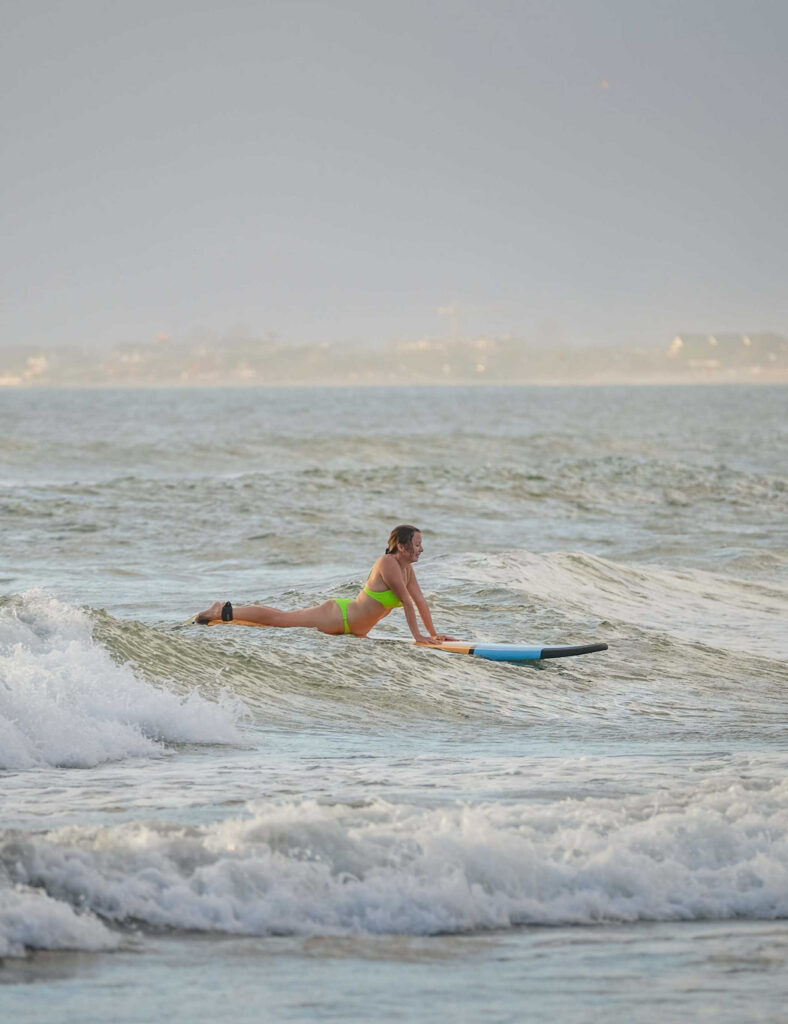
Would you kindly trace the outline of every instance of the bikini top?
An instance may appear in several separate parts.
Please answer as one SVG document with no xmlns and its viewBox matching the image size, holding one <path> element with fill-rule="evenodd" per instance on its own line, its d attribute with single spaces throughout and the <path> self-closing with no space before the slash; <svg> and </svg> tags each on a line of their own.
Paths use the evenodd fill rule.
<svg viewBox="0 0 788 1024">
<path fill-rule="evenodd" d="M 390 589 L 380 592 L 371 590 L 364 585 L 363 592 L 384 606 L 391 609 L 403 606 L 402 603 L 397 597 L 395 593 Z"/>
</svg>

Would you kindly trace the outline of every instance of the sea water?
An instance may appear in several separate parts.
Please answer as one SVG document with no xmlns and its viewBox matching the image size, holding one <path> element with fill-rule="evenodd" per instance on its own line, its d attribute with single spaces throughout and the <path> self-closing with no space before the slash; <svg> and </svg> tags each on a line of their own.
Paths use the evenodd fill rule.
<svg viewBox="0 0 788 1024">
<path fill-rule="evenodd" d="M 0 1015 L 18 1022 L 291 1021 L 590 1021 L 612 1014 L 629 1021 L 781 1021 L 788 992 L 788 388 L 776 386 L 730 387 L 36 391 L 0 392 Z M 426 549 L 416 571 L 438 629 L 463 639 L 545 644 L 607 642 L 606 653 L 529 666 L 492 663 L 410 647 L 400 610 L 376 627 L 374 641 L 301 631 L 183 626 L 184 619 L 218 599 L 296 608 L 356 593 L 394 524 L 419 525 Z"/>
</svg>

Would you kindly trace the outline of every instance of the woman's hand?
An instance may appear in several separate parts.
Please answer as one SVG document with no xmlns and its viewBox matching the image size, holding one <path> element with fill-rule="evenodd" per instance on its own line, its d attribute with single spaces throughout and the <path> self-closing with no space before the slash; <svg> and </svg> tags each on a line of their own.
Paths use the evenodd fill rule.
<svg viewBox="0 0 788 1024">
<path fill-rule="evenodd" d="M 435 634 L 431 639 L 435 642 L 441 643 L 446 642 L 455 642 L 457 638 L 454 638 L 447 635 L 441 634 Z"/>
</svg>

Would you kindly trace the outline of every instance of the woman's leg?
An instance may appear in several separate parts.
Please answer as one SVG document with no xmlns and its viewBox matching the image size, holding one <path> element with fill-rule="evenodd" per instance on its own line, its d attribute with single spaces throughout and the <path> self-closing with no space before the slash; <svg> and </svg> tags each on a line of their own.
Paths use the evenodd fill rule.
<svg viewBox="0 0 788 1024">
<path fill-rule="evenodd" d="M 265 626 L 282 628 L 293 627 L 316 628 L 322 632 L 334 635 L 344 633 L 344 623 L 341 609 L 334 600 L 329 600 L 320 605 L 305 609 L 290 611 L 259 605 L 233 607 L 233 618 Z M 198 618 L 217 620 L 221 618 L 222 602 L 217 602 L 205 611 L 198 614 Z"/>
</svg>

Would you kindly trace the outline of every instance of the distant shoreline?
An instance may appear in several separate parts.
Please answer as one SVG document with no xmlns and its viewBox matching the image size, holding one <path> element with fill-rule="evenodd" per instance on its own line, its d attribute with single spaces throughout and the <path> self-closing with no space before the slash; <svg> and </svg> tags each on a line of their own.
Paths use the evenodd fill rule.
<svg viewBox="0 0 788 1024">
<path fill-rule="evenodd" d="M 415 342 L 394 342 L 379 350 L 343 343 L 332 346 L 320 344 L 286 345 L 273 338 L 251 339 L 213 338 L 184 342 L 128 343 L 103 352 L 89 347 L 54 350 L 23 348 L 0 350 L 0 388 L 53 388 L 112 389 L 222 387 L 387 387 L 423 385 L 441 387 L 516 386 L 636 386 L 788 383 L 788 337 L 775 334 L 723 335 L 677 335 L 669 347 L 654 349 L 615 346 L 579 348 L 541 346 L 512 338 L 483 338 L 456 340 L 425 339 Z"/>
<path fill-rule="evenodd" d="M 245 382 L 223 381 L 168 382 L 54 383 L 34 382 L 9 385 L 0 384 L 0 393 L 60 391 L 130 391 L 269 390 L 392 389 L 470 389 L 560 388 L 651 387 L 751 387 L 788 386 L 788 373 L 773 377 L 755 376 L 750 378 L 722 379 L 694 378 L 634 379 L 562 380 L 510 381 L 473 379 L 445 381 L 440 380 L 388 381 L 309 381 Z"/>
</svg>

